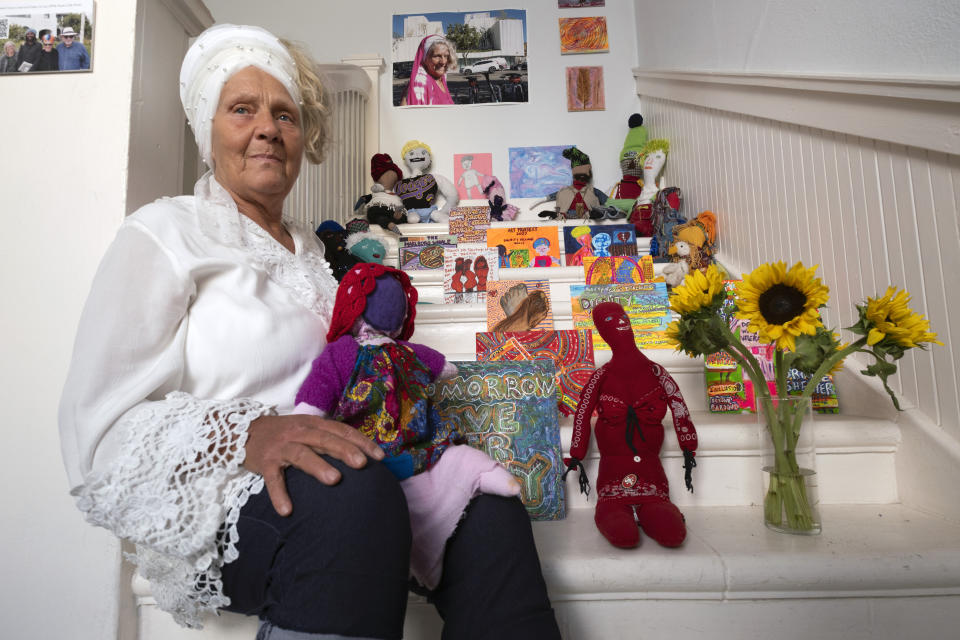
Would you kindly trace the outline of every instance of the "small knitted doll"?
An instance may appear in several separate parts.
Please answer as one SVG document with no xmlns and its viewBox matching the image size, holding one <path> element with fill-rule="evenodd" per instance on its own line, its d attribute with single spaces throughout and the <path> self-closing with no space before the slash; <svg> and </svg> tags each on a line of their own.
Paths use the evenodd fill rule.
<svg viewBox="0 0 960 640">
<path fill-rule="evenodd" d="M 622 172 L 622 179 L 616 185 L 613 198 L 633 201 L 640 195 L 643 184 L 643 170 L 644 148 L 648 140 L 648 134 L 646 129 L 643 125 L 643 117 L 638 113 L 633 113 L 628 120 L 629 130 L 627 134 L 620 154 L 619 161 Z"/>
<path fill-rule="evenodd" d="M 569 470 L 579 468 L 581 489 L 588 493 L 589 487 L 581 461 L 586 455 L 590 439 L 592 413 L 597 409 L 596 436 L 600 455 L 595 522 L 599 530 L 615 547 L 632 548 L 641 542 L 638 527 L 663 546 L 676 547 L 684 541 L 686 534 L 684 518 L 669 498 L 668 482 L 659 458 L 665 432 L 661 423 L 668 407 L 672 410 L 674 428 L 685 458 L 686 485 L 692 492 L 692 471 L 697 443 L 697 434 L 677 384 L 663 367 L 651 361 L 637 348 L 629 319 L 621 304 L 605 301 L 595 307 L 592 314 L 596 328 L 613 351 L 612 359 L 594 372 L 584 388 L 575 416 L 570 455 L 565 461 Z"/>
<path fill-rule="evenodd" d="M 426 143 L 415 140 L 406 142 L 402 150 L 402 158 L 410 173 L 409 177 L 401 179 L 396 186 L 396 190 L 408 212 L 408 223 L 444 222 L 448 220 L 450 210 L 459 203 L 459 195 L 455 186 L 450 180 L 441 175 L 429 172 L 433 165 L 432 151 Z"/>
<path fill-rule="evenodd" d="M 377 153 L 371 159 L 371 176 L 374 181 L 370 193 L 362 196 L 355 205 L 355 214 L 368 221 L 394 233 L 400 233 L 396 223 L 405 222 L 408 214 L 401 199 L 394 191 L 396 184 L 402 176 L 402 171 L 392 160 L 388 154 Z"/>
<path fill-rule="evenodd" d="M 327 344 L 298 392 L 296 412 L 328 417 L 356 427 L 386 452 L 384 463 L 401 481 L 408 505 L 412 529 L 411 572 L 421 584 L 432 590 L 440 581 L 444 546 L 470 500 L 481 492 L 514 497 L 520 493 L 519 481 L 485 453 L 463 444 L 465 437 L 449 422 L 444 426 L 427 396 L 427 385 L 441 378 L 455 375 L 456 367 L 446 361 L 442 354 L 426 346 L 405 341 L 413 334 L 417 294 L 405 272 L 374 263 L 361 263 L 346 273 L 338 289 Z"/>
</svg>

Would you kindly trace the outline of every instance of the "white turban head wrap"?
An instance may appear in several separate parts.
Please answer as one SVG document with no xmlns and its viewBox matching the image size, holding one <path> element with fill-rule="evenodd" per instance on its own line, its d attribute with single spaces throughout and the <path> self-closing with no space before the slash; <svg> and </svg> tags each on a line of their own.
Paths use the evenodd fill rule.
<svg viewBox="0 0 960 640">
<path fill-rule="evenodd" d="M 297 106 L 301 103 L 300 91 L 296 83 L 298 74 L 296 64 L 286 48 L 274 35 L 259 27 L 227 24 L 220 24 L 207 29 L 196 39 L 185 56 L 180 73 L 180 98 L 189 123 L 193 131 L 201 156 L 209 167 L 213 167 L 211 156 L 211 126 L 222 88 L 229 78 L 237 72 L 250 66 L 257 67 L 277 79 L 286 89 Z"/>
</svg>

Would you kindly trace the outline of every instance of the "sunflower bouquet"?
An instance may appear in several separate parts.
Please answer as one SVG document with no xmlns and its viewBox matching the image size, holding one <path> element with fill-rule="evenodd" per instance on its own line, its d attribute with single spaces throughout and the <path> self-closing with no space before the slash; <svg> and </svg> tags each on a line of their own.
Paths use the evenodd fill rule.
<svg viewBox="0 0 960 640">
<path fill-rule="evenodd" d="M 847 330 L 860 337 L 848 344 L 841 344 L 837 335 L 823 326 L 819 310 L 829 301 L 829 289 L 815 276 L 816 266 L 807 268 L 800 261 L 788 269 L 783 262 L 762 264 L 736 285 L 732 309 L 734 316 L 749 323 L 748 329 L 758 333 L 761 341 L 774 344 L 775 396 L 770 392 L 761 367 L 752 351 L 735 335 L 722 311 L 729 298 L 717 265 L 687 275 L 683 283 L 671 291 L 670 308 L 680 317 L 667 328 L 668 338 L 681 350 L 694 357 L 725 351 L 751 378 L 773 446 L 773 465 L 764 504 L 764 520 L 773 528 L 783 523 L 790 531 L 815 532 L 819 530 L 807 494 L 803 473 L 797 462 L 796 451 L 804 416 L 803 403 L 780 401 L 788 396 L 787 373 L 792 367 L 811 377 L 798 397 L 809 401 L 823 376 L 840 368 L 845 357 L 858 351 L 870 355 L 874 361 L 861 373 L 879 378 L 898 410 L 899 404 L 887 381 L 897 370 L 895 362 L 910 348 L 924 348 L 928 342 L 940 344 L 927 319 L 909 309 L 910 295 L 891 286 L 881 298 L 868 298 L 864 305 L 856 305 L 859 320 Z"/>
</svg>

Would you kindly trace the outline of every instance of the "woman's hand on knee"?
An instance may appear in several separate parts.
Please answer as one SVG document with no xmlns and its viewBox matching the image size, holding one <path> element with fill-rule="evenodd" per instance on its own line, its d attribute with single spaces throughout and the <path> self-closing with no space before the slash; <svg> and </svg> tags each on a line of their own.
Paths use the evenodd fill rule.
<svg viewBox="0 0 960 640">
<path fill-rule="evenodd" d="M 283 471 L 288 466 L 296 467 L 327 485 L 333 485 L 340 481 L 341 473 L 322 458 L 321 454 L 329 455 L 356 469 L 366 466 L 367 456 L 380 461 L 385 455 L 378 445 L 349 425 L 311 415 L 289 415 L 285 416 L 263 416 L 252 421 L 248 429 L 244 467 L 262 476 L 273 506 L 279 515 L 286 516 L 292 512 L 292 504 L 285 486 Z"/>
</svg>

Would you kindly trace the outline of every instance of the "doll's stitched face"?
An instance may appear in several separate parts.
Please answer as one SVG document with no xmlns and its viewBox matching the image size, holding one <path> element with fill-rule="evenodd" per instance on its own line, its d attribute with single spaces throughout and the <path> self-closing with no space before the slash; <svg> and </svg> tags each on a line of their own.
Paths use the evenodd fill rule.
<svg viewBox="0 0 960 640">
<path fill-rule="evenodd" d="M 620 166 L 624 175 L 629 175 L 638 177 L 642 175 L 643 160 L 643 156 L 635 150 L 630 150 L 622 154 L 620 161 Z"/>
<path fill-rule="evenodd" d="M 376 240 L 371 238 L 366 238 L 354 244 L 351 248 L 351 253 L 363 261 L 382 264 L 385 252 L 383 244 Z"/>
<path fill-rule="evenodd" d="M 392 191 L 399 179 L 399 177 L 395 171 L 391 170 L 386 170 L 376 181 L 384 187 L 388 191 Z"/>
<path fill-rule="evenodd" d="M 388 335 L 397 335 L 402 328 L 407 311 L 407 300 L 403 287 L 397 279 L 391 275 L 386 274 L 377 278 L 375 290 L 368 295 L 363 317 L 370 325 Z"/>
<path fill-rule="evenodd" d="M 408 168 L 414 173 L 424 173 L 428 170 L 432 163 L 432 157 L 429 151 L 423 147 L 415 147 L 404 154 L 404 161 Z"/>
<path fill-rule="evenodd" d="M 612 347 L 620 343 L 633 341 L 633 331 L 628 316 L 620 304 L 612 302 L 605 302 L 596 306 L 592 313 L 595 326 L 603 339 Z"/>
<path fill-rule="evenodd" d="M 662 169 L 666 159 L 666 154 L 663 150 L 660 149 L 647 153 L 644 164 L 644 173 L 651 173 L 655 177 L 659 174 Z"/>
</svg>

